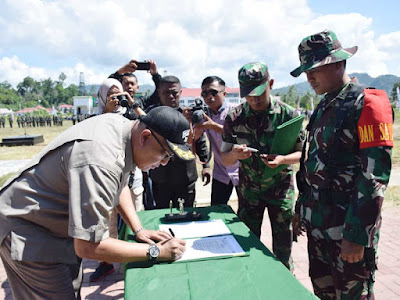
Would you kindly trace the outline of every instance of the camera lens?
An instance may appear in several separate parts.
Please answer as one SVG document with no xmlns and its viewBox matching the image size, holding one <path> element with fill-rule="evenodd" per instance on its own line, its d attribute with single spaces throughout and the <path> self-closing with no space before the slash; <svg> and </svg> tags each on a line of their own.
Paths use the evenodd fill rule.
<svg viewBox="0 0 400 300">
<path fill-rule="evenodd" d="M 199 109 L 201 110 L 197 110 L 193 111 L 192 118 L 192 123 L 197 124 L 202 122 L 203 120 L 203 110 Z"/>
<path fill-rule="evenodd" d="M 122 95 L 118 96 L 119 101 L 119 105 L 123 107 L 128 107 L 128 103 L 129 104 L 127 99 L 125 95 Z"/>
</svg>

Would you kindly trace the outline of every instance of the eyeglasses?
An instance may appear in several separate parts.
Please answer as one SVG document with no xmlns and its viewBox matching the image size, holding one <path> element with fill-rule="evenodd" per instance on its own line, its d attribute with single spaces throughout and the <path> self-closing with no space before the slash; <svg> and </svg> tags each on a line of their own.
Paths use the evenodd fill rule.
<svg viewBox="0 0 400 300">
<path fill-rule="evenodd" d="M 210 93 L 214 98 L 218 93 L 222 92 L 214 89 L 209 89 L 211 90 L 203 91 L 201 92 L 201 96 L 204 98 L 208 96 Z"/>
<path fill-rule="evenodd" d="M 158 143 L 162 148 L 165 154 L 165 157 L 162 159 L 164 160 L 172 158 L 174 155 L 174 153 L 169 153 L 165 148 L 157 137 L 152 129 L 148 128 Z"/>
</svg>

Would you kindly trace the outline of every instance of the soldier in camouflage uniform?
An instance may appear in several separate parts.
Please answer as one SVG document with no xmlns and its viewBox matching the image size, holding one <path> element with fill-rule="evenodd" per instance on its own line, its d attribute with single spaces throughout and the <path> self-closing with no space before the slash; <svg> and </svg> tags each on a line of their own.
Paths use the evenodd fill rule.
<svg viewBox="0 0 400 300">
<path fill-rule="evenodd" d="M 9 124 L 11 129 L 13 126 L 13 120 L 14 122 L 12 115 L 9 115 L 8 118 Z"/>
<path fill-rule="evenodd" d="M 391 169 L 391 149 L 393 145 L 393 116 L 390 103 L 384 91 L 372 89 L 365 89 L 352 81 L 346 72 L 346 59 L 350 57 L 357 51 L 357 47 L 343 49 L 335 34 L 331 31 L 324 31 L 305 38 L 299 46 L 300 67 L 290 73 L 297 78 L 304 71 L 310 84 L 317 94 L 324 96 L 311 118 L 307 128 L 309 148 L 307 154 L 304 146 L 297 181 L 300 193 L 296 205 L 293 227 L 295 234 L 300 234 L 304 227 L 307 232 L 310 269 L 309 271 L 315 294 L 322 299 L 374 299 L 373 290 L 375 263 L 375 255 L 381 222 L 380 212 Z"/>
<path fill-rule="evenodd" d="M 223 130 L 221 150 L 222 163 L 228 166 L 239 160 L 239 182 L 238 191 L 239 205 L 238 214 L 241 220 L 260 238 L 261 232 L 261 226 L 265 208 L 268 209 L 271 224 L 273 240 L 273 251 L 276 256 L 288 269 L 293 270 L 293 266 L 291 257 L 292 239 L 291 220 L 293 216 L 294 194 L 293 171 L 290 165 L 299 161 L 301 154 L 302 140 L 300 136 L 292 154 L 278 155 L 269 152 L 270 150 L 277 126 L 295 117 L 295 109 L 270 97 L 270 93 L 274 80 L 269 77 L 267 65 L 260 63 L 250 63 L 243 66 L 239 71 L 240 97 L 246 97 L 246 102 L 233 109 L 226 117 Z M 267 171 L 282 164 L 289 164 L 286 168 L 271 177 Z M 252 153 L 246 146 L 258 149 L 258 153 Z"/>
</svg>

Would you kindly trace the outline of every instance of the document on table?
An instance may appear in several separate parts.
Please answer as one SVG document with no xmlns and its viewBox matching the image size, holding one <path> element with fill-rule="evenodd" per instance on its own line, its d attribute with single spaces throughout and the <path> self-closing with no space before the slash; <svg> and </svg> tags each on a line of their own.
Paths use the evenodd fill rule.
<svg viewBox="0 0 400 300">
<path fill-rule="evenodd" d="M 232 234 L 229 229 L 224 222 L 220 219 L 216 219 L 217 220 L 187 222 L 167 224 L 160 224 L 158 229 L 169 233 L 171 229 L 174 233 L 176 238 L 184 239 L 205 237 L 212 236 Z"/>
<path fill-rule="evenodd" d="M 243 249 L 233 236 L 234 235 L 224 235 L 191 239 L 186 239 L 186 250 L 183 255 L 178 261 L 198 260 L 216 257 L 225 257 L 242 256 L 247 255 Z"/>
<path fill-rule="evenodd" d="M 244 256 L 246 253 L 231 233 L 229 229 L 221 219 L 215 220 L 167 224 L 160 224 L 158 229 L 168 232 L 173 231 L 176 238 L 185 239 L 186 243 L 186 250 L 183 255 L 178 261 L 200 260 L 212 258 L 223 257 Z"/>
</svg>

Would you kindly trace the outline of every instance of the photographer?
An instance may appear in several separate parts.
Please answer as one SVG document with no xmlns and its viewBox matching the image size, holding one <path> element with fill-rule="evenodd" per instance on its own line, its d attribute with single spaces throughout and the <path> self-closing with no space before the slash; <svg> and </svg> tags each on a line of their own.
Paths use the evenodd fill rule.
<svg viewBox="0 0 400 300">
<path fill-rule="evenodd" d="M 195 138 L 206 132 L 209 140 L 211 150 L 214 155 L 214 163 L 211 198 L 211 205 L 227 204 L 231 195 L 234 186 L 238 186 L 239 178 L 238 171 L 239 163 L 237 162 L 230 166 L 224 166 L 222 163 L 220 150 L 222 142 L 222 131 L 225 118 L 230 110 L 237 106 L 236 105 L 225 101 L 226 92 L 225 91 L 225 82 L 219 76 L 208 76 L 203 81 L 201 85 L 202 90 L 201 95 L 208 106 L 201 109 L 201 103 L 196 103 L 196 108 L 185 109 L 184 113 L 188 120 L 194 124 L 195 132 Z"/>
<path fill-rule="evenodd" d="M 185 201 L 184 206 L 193 206 L 195 195 L 195 185 L 198 177 L 195 160 L 187 161 L 174 157 L 170 161 L 168 165 L 159 167 L 150 171 L 150 177 L 152 181 L 152 187 L 156 208 L 168 208 L 171 199 L 174 207 L 178 206 L 177 198 L 183 198 Z M 159 88 L 160 106 L 169 106 L 182 113 L 182 109 L 179 105 L 179 100 L 182 92 L 180 80 L 174 76 L 166 76 L 161 79 Z M 195 141 L 196 152 L 203 164 L 202 179 L 205 185 L 209 183 L 211 178 L 211 172 L 208 161 L 209 153 L 206 143 L 205 135 L 204 134 Z M 149 111 L 156 106 L 149 107 Z"/>
<path fill-rule="evenodd" d="M 114 78 L 120 81 L 124 91 L 128 92 L 135 101 L 135 104 L 140 106 L 143 110 L 152 105 L 156 105 L 160 104 L 159 93 L 158 93 L 161 77 L 158 73 L 156 62 L 152 60 L 145 60 L 144 63 L 135 60 L 131 60 L 117 71 L 109 76 L 109 78 Z M 143 210 L 143 204 L 150 203 L 151 208 L 154 202 L 151 188 L 151 181 L 149 178 L 148 172 L 143 172 L 135 171 L 134 179 L 131 176 L 132 188 L 132 197 L 134 198 L 137 210 Z M 146 71 L 152 75 L 152 78 L 155 85 L 155 91 L 150 96 L 138 97 L 135 98 L 135 94 L 138 92 L 139 88 L 137 77 L 133 73 L 138 70 Z M 137 118 L 135 112 L 131 109 L 125 113 L 126 117 L 133 120 Z"/>
<path fill-rule="evenodd" d="M 155 61 L 150 60 L 140 64 L 137 60 L 132 60 L 108 77 L 99 88 L 99 114 L 104 113 L 116 113 L 122 115 L 128 119 L 132 120 L 136 120 L 139 115 L 145 114 L 141 107 L 146 107 L 152 102 L 158 103 L 158 88 L 161 76 L 157 73 L 157 67 Z M 130 177 L 128 182 L 131 198 L 137 212 L 143 209 L 143 197 L 142 199 L 143 187 L 142 173 L 137 167 Z M 139 89 L 137 78 L 133 73 L 137 70 L 146 70 L 152 75 L 156 88 L 154 93 L 148 97 L 140 97 L 135 99 L 135 95 Z M 95 282 L 114 272 L 114 266 L 110 263 L 102 261 L 90 277 L 90 281 Z M 117 238 L 117 213 L 114 211 L 111 217 L 111 235 Z"/>
<path fill-rule="evenodd" d="M 102 83 L 99 89 L 98 95 L 99 97 L 99 103 L 98 112 L 99 114 L 106 113 L 116 113 L 121 115 L 125 115 L 128 109 L 128 107 L 132 107 L 134 102 L 132 98 L 128 92 L 123 92 L 123 89 L 121 83 L 115 79 L 109 78 Z"/>
<path fill-rule="evenodd" d="M 118 80 L 111 78 L 107 78 L 102 84 L 99 89 L 98 93 L 99 101 L 98 114 L 107 113 L 116 113 L 124 116 L 132 120 L 137 118 L 131 118 L 132 110 L 137 116 L 145 114 L 138 103 L 134 101 L 129 93 L 124 91 L 121 84 Z"/>
<path fill-rule="evenodd" d="M 137 77 L 133 73 L 138 70 L 146 71 L 152 75 L 152 78 L 155 85 L 155 90 L 150 96 L 140 97 L 134 100 L 138 102 L 143 109 L 145 109 L 152 105 L 159 104 L 160 100 L 158 92 L 161 77 L 158 73 L 156 62 L 152 60 L 145 60 L 144 63 L 139 62 L 136 60 L 131 60 L 117 71 L 109 76 L 109 78 L 113 78 L 119 80 L 123 86 L 123 90 L 129 93 L 133 99 L 139 88 Z"/>
</svg>

